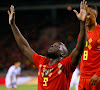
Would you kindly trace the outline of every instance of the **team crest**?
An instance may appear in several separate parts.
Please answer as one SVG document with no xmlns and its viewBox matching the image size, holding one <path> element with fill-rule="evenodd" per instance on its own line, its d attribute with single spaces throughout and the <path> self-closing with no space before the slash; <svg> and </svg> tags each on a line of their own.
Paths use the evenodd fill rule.
<svg viewBox="0 0 100 90">
<path fill-rule="evenodd" d="M 45 76 L 48 76 L 50 72 L 50 69 L 47 69 L 44 73 Z"/>
</svg>

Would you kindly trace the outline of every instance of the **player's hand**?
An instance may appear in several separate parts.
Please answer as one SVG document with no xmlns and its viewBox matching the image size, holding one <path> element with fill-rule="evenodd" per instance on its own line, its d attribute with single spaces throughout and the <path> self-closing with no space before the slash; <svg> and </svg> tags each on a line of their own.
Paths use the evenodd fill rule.
<svg viewBox="0 0 100 90">
<path fill-rule="evenodd" d="M 8 9 L 9 21 L 10 26 L 11 24 L 15 24 L 15 17 L 14 6 L 12 5 L 11 4 L 10 11 Z"/>
<path fill-rule="evenodd" d="M 80 12 L 79 14 L 76 10 L 72 10 L 74 11 L 76 15 L 79 20 L 84 21 L 86 20 L 86 15 L 87 5 L 87 1 L 83 0 L 82 2 L 81 0 L 80 7 Z"/>
<path fill-rule="evenodd" d="M 98 77 L 95 73 L 95 75 L 93 75 L 89 82 L 89 85 L 96 85 L 97 84 L 99 80 L 99 75 Z"/>
</svg>

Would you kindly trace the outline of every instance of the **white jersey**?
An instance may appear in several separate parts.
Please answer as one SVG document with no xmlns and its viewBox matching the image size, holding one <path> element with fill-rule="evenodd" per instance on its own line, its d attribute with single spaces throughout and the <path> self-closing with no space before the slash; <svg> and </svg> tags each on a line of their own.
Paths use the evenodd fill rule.
<svg viewBox="0 0 100 90">
<path fill-rule="evenodd" d="M 78 86 L 79 80 L 78 76 L 80 72 L 78 68 L 76 68 L 72 76 L 72 78 L 70 84 L 70 88 L 72 88 L 75 84 L 75 90 L 78 90 Z"/>
<path fill-rule="evenodd" d="M 16 75 L 20 75 L 21 73 L 21 68 L 19 66 L 16 71 Z"/>
<path fill-rule="evenodd" d="M 13 84 L 16 83 L 16 76 L 19 75 L 21 71 L 21 68 L 19 67 L 18 68 L 15 68 L 15 66 L 13 65 L 9 69 L 6 75 L 5 81 L 6 81 L 6 87 L 8 87 L 9 86 L 9 84 Z M 11 76 L 12 76 L 12 81 L 10 79 Z M 11 83 L 12 82 L 12 83 Z"/>
</svg>

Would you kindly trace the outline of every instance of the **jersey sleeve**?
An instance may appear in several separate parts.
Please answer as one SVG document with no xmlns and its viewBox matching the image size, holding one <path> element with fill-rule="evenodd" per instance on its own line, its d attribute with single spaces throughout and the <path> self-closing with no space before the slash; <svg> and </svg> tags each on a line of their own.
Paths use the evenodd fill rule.
<svg viewBox="0 0 100 90">
<path fill-rule="evenodd" d="M 17 75 L 20 75 L 21 73 L 21 68 L 19 66 L 17 73 Z"/>
<path fill-rule="evenodd" d="M 37 68 L 39 68 L 39 64 L 43 62 L 46 58 L 46 57 L 39 55 L 36 53 L 34 53 L 32 58 L 33 60 L 33 62 Z"/>
<path fill-rule="evenodd" d="M 76 66 L 73 66 L 71 61 L 71 57 L 69 56 L 65 58 L 64 57 L 64 61 L 65 67 L 68 72 L 72 72 L 73 74 L 74 70 L 75 72 Z"/>
<path fill-rule="evenodd" d="M 14 68 L 12 67 L 10 67 L 8 71 L 9 76 L 13 76 L 13 72 Z"/>
</svg>

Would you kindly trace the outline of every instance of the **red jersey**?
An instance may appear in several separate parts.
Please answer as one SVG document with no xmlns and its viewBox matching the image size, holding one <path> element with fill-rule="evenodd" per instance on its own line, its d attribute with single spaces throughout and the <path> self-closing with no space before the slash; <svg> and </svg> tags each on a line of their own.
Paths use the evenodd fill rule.
<svg viewBox="0 0 100 90">
<path fill-rule="evenodd" d="M 36 66 L 37 66 L 38 70 L 38 90 L 69 90 L 70 82 L 72 75 L 72 74 L 76 67 L 72 65 L 71 58 L 70 56 L 67 57 L 63 59 L 59 62 L 52 65 L 51 66 L 48 64 L 50 59 L 46 58 L 48 57 L 41 56 L 36 53 L 34 53 L 33 56 L 33 61 Z"/>
<path fill-rule="evenodd" d="M 87 37 L 86 46 L 84 50 L 83 54 L 81 58 L 80 69 L 81 75 L 80 73 L 82 79 L 83 78 L 90 78 L 95 74 L 99 76 L 100 78 L 100 25 L 97 25 L 97 26 L 93 31 L 89 32 L 87 30 Z"/>
</svg>

